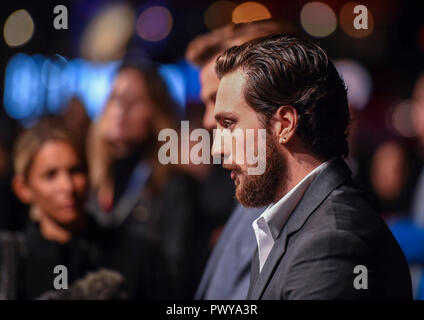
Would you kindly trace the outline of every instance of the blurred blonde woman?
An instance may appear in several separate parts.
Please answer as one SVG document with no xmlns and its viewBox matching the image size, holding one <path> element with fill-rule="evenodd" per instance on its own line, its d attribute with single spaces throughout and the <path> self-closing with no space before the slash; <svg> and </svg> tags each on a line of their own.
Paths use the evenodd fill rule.
<svg viewBox="0 0 424 320">
<path fill-rule="evenodd" d="M 46 119 L 39 122 L 32 128 L 24 131 L 16 142 L 13 161 L 14 168 L 13 189 L 19 199 L 30 207 L 31 212 L 36 213 L 35 221 L 30 221 L 24 233 L 1 232 L 0 241 L 0 267 L 2 274 L 0 281 L 0 298 L 5 299 L 32 299 L 49 290 L 54 290 L 55 266 L 64 265 L 68 271 L 65 281 L 69 284 L 81 277 L 88 271 L 97 268 L 98 250 L 92 238 L 94 234 L 83 208 L 87 189 L 87 178 L 84 160 L 79 148 L 72 135 L 58 122 Z"/>
</svg>

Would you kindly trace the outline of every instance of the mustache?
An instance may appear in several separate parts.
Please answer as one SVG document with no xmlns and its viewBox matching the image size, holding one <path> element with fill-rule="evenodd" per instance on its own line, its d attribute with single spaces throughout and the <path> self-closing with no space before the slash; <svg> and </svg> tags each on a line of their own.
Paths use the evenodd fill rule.
<svg viewBox="0 0 424 320">
<path fill-rule="evenodd" d="M 224 169 L 229 170 L 235 171 L 237 173 L 241 173 L 241 171 L 242 171 L 240 167 L 236 165 L 224 164 L 222 165 Z"/>
</svg>

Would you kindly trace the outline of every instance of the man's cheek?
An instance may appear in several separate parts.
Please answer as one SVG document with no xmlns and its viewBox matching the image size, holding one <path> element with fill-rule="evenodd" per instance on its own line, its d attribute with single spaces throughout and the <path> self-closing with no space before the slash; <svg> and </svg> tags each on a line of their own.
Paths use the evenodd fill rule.
<svg viewBox="0 0 424 320">
<path fill-rule="evenodd" d="M 248 129 L 246 133 L 246 159 L 248 170 L 247 169 L 249 175 L 260 175 L 264 173 L 266 168 L 266 133 L 266 129 L 261 128 L 257 129 Z"/>
<path fill-rule="evenodd" d="M 246 146 L 245 135 L 244 130 L 240 129 L 235 129 L 232 134 L 232 153 L 234 160 L 235 163 L 243 168 L 246 164 Z"/>
</svg>

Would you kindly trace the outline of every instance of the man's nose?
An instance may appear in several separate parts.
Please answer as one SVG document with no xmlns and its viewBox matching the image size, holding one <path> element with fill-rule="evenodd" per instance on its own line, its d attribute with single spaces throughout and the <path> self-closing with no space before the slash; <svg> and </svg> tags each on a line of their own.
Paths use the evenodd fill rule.
<svg viewBox="0 0 424 320">
<path fill-rule="evenodd" d="M 211 150 L 211 154 L 214 159 L 218 159 L 221 158 L 226 159 L 230 156 L 230 152 L 229 148 L 225 146 L 225 141 L 228 140 L 228 136 L 226 140 L 225 137 L 225 132 L 224 130 L 216 129 L 218 130 L 214 130 L 214 138 Z"/>
<path fill-rule="evenodd" d="M 222 155 L 222 147 L 220 142 L 219 144 L 215 134 L 211 150 L 211 154 L 213 158 L 220 158 Z"/>
</svg>

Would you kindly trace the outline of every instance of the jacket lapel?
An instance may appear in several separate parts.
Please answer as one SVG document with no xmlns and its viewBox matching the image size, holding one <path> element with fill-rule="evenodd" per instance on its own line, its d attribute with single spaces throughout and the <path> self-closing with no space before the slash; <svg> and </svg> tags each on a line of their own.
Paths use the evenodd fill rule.
<svg viewBox="0 0 424 320">
<path fill-rule="evenodd" d="M 335 158 L 323 172 L 319 174 L 309 187 L 298 205 L 290 216 L 286 224 L 278 236 L 270 253 L 257 279 L 256 283 L 249 290 L 249 299 L 257 300 L 261 298 L 266 287 L 274 271 L 286 250 L 286 245 L 288 237 L 300 229 L 312 213 L 327 197 L 330 193 L 350 177 L 351 172 L 342 158 Z M 257 255 L 254 256 L 258 259 Z"/>
<path fill-rule="evenodd" d="M 275 268 L 278 264 L 278 262 L 283 255 L 286 249 L 287 231 L 287 227 L 284 227 L 282 231 L 276 241 L 263 267 L 261 272 L 259 274 L 259 259 L 257 254 L 255 255 L 256 261 L 256 280 L 253 284 L 253 289 L 252 286 L 252 282 L 249 289 L 249 293 L 248 297 L 252 300 L 259 300 L 261 297 L 264 290 L 270 279 Z"/>
<path fill-rule="evenodd" d="M 247 300 L 251 300 L 253 299 L 252 296 L 253 290 L 259 276 L 259 264 L 258 249 L 256 248 L 254 255 L 252 259 L 251 265 L 250 280 L 249 288 L 247 296 Z"/>
</svg>

